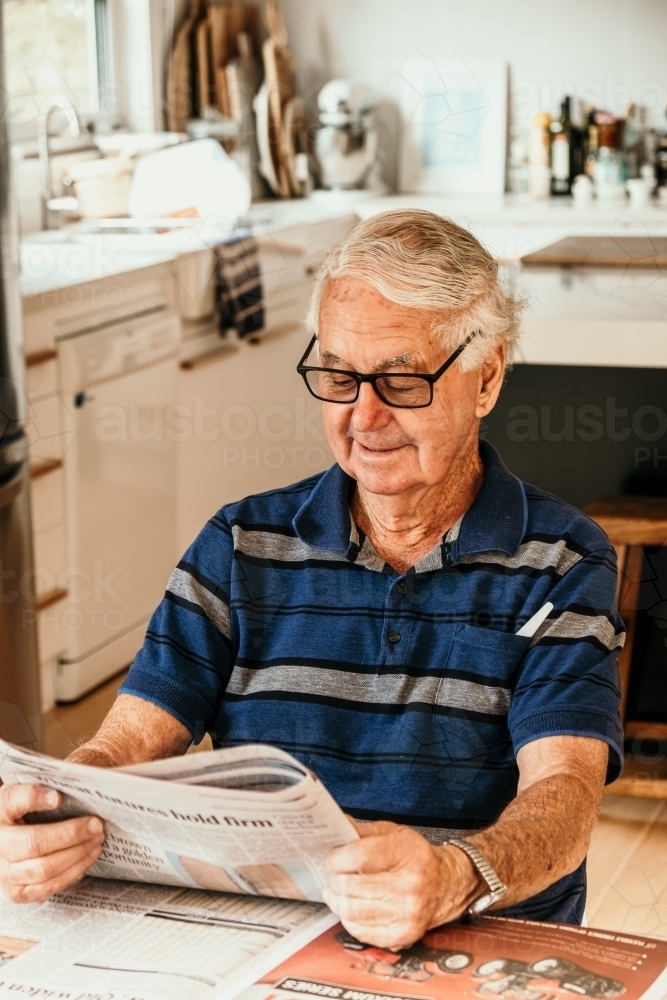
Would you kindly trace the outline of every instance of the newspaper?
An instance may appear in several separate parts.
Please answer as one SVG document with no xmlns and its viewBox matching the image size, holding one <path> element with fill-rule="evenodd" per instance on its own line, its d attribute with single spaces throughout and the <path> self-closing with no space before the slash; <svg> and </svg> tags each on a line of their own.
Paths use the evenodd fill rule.
<svg viewBox="0 0 667 1000">
<path fill-rule="evenodd" d="M 664 1000 L 667 996 L 667 941 L 615 931 L 484 916 L 470 922 L 434 929 L 409 948 L 394 953 L 359 942 L 337 923 L 268 972 L 258 976 L 255 984 L 244 991 L 238 1000 L 301 1000 L 304 996 L 340 1000 L 559 1000 L 577 996 L 597 1000 Z"/>
<path fill-rule="evenodd" d="M 104 769 L 58 760 L 12 746 L 0 740 L 0 777 L 4 783 L 37 783 L 65 793 L 61 809 L 27 817 L 30 822 L 51 821 L 77 815 L 94 814 L 106 821 L 106 836 L 101 856 L 88 873 L 95 876 L 258 896 L 320 902 L 326 882 L 325 858 L 332 849 L 357 839 L 355 828 L 314 774 L 285 752 L 261 744 L 217 750 L 123 768 Z"/>
<path fill-rule="evenodd" d="M 229 1000 L 335 922 L 337 918 L 322 905 L 107 880 L 87 877 L 81 884 L 55 895 L 45 904 L 14 904 L 0 896 L 0 1000 L 29 996 L 35 1000 L 210 1000 Z"/>
</svg>

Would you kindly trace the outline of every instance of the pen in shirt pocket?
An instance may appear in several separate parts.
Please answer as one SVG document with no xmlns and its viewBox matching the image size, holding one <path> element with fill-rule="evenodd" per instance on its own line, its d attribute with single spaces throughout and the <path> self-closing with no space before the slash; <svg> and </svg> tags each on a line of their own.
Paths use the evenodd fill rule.
<svg viewBox="0 0 667 1000">
<path fill-rule="evenodd" d="M 547 602 L 520 628 L 516 634 L 517 636 L 528 637 L 534 636 L 539 627 L 547 617 L 552 610 L 554 606 L 551 602 Z"/>
</svg>

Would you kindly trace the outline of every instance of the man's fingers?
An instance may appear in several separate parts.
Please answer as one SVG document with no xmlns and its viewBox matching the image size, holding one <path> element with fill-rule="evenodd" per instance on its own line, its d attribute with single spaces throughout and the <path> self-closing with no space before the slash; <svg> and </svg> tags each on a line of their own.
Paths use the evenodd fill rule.
<svg viewBox="0 0 667 1000">
<path fill-rule="evenodd" d="M 24 824 L 13 826 L 0 826 L 0 856 L 8 862 L 16 862 L 51 854 L 101 836 L 105 826 L 99 818 L 89 816 L 70 819 L 55 823 L 33 824 Z"/>
<path fill-rule="evenodd" d="M 351 921 L 371 927 L 376 926 L 386 926 L 394 922 L 399 917 L 391 903 L 396 901 L 350 897 L 339 895 L 328 889 L 323 896 L 329 908 L 344 922 Z"/>
<path fill-rule="evenodd" d="M 44 902 L 55 893 L 66 888 L 82 877 L 95 861 L 98 855 L 98 850 L 97 846 L 80 860 L 56 876 L 44 882 L 20 886 L 4 885 L 5 893 L 11 901 L 19 903 L 32 902 Z"/>
<path fill-rule="evenodd" d="M 419 891 L 420 886 L 417 877 L 408 870 L 370 874 L 329 874 L 328 889 L 336 895 L 353 898 L 382 900 L 392 898 L 404 899 Z"/>
<path fill-rule="evenodd" d="M 352 921 L 342 920 L 343 925 L 350 934 L 365 944 L 389 951 L 397 951 L 412 945 L 414 941 L 410 928 L 401 924 L 372 927 Z"/>
<path fill-rule="evenodd" d="M 56 808 L 60 804 L 61 796 L 57 791 L 33 784 L 4 785 L 0 790 L 0 824 L 11 824 L 20 821 L 26 814 L 34 811 L 49 810 Z"/>
<path fill-rule="evenodd" d="M 63 873 L 92 855 L 98 856 L 102 849 L 103 836 L 98 837 L 42 857 L 7 863 L 3 875 L 3 882 L 8 886 L 36 885 L 47 882 L 58 877 Z"/>
<path fill-rule="evenodd" d="M 373 836 L 383 836 L 395 832 L 401 828 L 398 825 L 389 821 L 361 822 L 352 820 L 361 838 Z"/>
<path fill-rule="evenodd" d="M 388 824 L 390 830 L 385 833 L 364 835 L 362 839 L 331 851 L 326 860 L 327 869 L 331 873 L 374 873 L 391 870 L 405 862 L 406 856 L 406 845 L 403 833 L 410 833 L 406 828 Z"/>
</svg>

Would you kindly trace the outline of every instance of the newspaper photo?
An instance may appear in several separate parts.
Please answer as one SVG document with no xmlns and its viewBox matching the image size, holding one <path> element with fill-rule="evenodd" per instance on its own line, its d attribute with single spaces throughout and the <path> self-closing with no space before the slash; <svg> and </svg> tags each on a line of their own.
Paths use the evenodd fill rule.
<svg viewBox="0 0 667 1000">
<path fill-rule="evenodd" d="M 597 1000 L 664 1000 L 667 996 L 667 941 L 612 931 L 511 919 L 483 917 L 470 922 L 431 931 L 420 941 L 401 952 L 390 952 L 358 942 L 337 923 L 261 978 L 237 1000 L 297 1000 L 305 996 L 341 1000 L 544 1000 L 571 1000 L 575 996 Z"/>
<path fill-rule="evenodd" d="M 222 988 L 225 998 L 233 997 L 337 920 L 323 905 L 272 899 L 260 899 L 195 890 L 86 878 L 82 883 L 54 896 L 44 904 L 14 904 L 0 896 L 0 998 L 28 997 L 51 1000 L 213 1000 Z"/>
<path fill-rule="evenodd" d="M 99 768 L 53 759 L 0 741 L 0 777 L 4 783 L 36 783 L 63 792 L 64 798 L 60 809 L 26 817 L 29 822 L 50 822 L 72 816 L 91 814 L 103 818 L 107 829 L 102 855 L 88 873 L 95 876 L 259 896 L 320 902 L 326 882 L 325 858 L 332 849 L 358 839 L 354 827 L 316 776 L 288 754 L 270 746 L 256 745 L 210 751 L 124 768 Z"/>
</svg>

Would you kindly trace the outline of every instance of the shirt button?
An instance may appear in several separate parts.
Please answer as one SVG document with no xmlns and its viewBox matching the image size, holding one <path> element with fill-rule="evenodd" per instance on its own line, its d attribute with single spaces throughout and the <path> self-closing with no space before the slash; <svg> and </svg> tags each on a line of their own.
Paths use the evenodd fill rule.
<svg viewBox="0 0 667 1000">
<path fill-rule="evenodd" d="M 400 642 L 401 638 L 401 634 L 396 631 L 390 631 L 388 635 L 389 641 L 394 644 Z"/>
<path fill-rule="evenodd" d="M 398 594 L 402 596 L 406 594 L 407 592 L 407 588 L 405 583 L 401 582 L 401 583 L 397 584 L 397 590 Z"/>
</svg>

